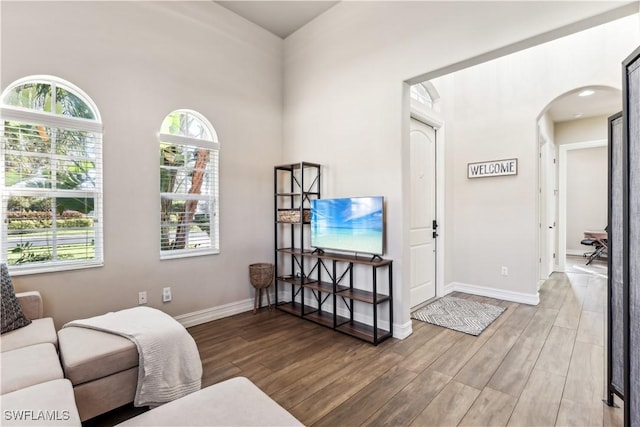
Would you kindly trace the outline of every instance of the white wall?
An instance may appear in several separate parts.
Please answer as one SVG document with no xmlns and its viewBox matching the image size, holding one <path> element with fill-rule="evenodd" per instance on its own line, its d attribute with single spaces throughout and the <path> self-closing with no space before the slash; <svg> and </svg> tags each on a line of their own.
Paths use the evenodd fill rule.
<svg viewBox="0 0 640 427">
<path fill-rule="evenodd" d="M 409 275 L 408 250 L 408 149 L 408 102 L 403 80 L 437 70 L 596 13 L 603 3 L 516 2 L 512 3 L 342 2 L 285 40 L 285 88 L 284 157 L 287 161 L 304 160 L 324 163 L 324 196 L 380 193 L 388 198 L 387 257 L 395 259 L 395 324 L 402 329 L 409 323 L 408 292 Z M 616 30 L 599 30 L 586 41 L 572 38 L 540 46 L 539 54 L 520 54 L 464 72 L 449 85 L 455 92 L 446 92 L 447 83 L 438 86 L 447 116 L 456 120 L 446 120 L 447 168 L 447 198 L 453 198 L 453 208 L 446 214 L 453 233 L 447 271 L 452 275 L 447 280 L 531 295 L 537 292 L 537 143 L 535 137 L 536 119 L 550 100 L 574 87 L 597 83 L 620 87 L 620 61 L 638 42 L 638 20 L 634 17 Z M 519 157 L 518 177 L 466 181 L 466 162 Z M 510 277 L 499 277 L 499 266 L 510 266 Z"/>
<path fill-rule="evenodd" d="M 539 121 L 539 131 L 541 135 L 546 141 L 551 141 L 554 145 L 556 144 L 555 139 L 555 123 L 546 111 L 542 116 Z"/>
<path fill-rule="evenodd" d="M 238 303 L 251 307 L 248 263 L 273 260 L 272 168 L 281 158 L 282 124 L 282 40 L 242 19 L 213 2 L 1 2 L 2 45 L 1 89 L 19 78 L 36 74 L 51 74 L 67 80 L 83 89 L 96 103 L 104 121 L 104 204 L 105 262 L 102 268 L 16 277 L 13 282 L 18 290 L 37 289 L 44 295 L 45 314 L 53 316 L 58 326 L 73 319 L 136 305 L 138 291 L 147 290 L 150 306 L 159 307 L 173 316 Z M 177 108 L 192 108 L 203 114 L 215 127 L 221 144 L 220 159 L 220 255 L 159 261 L 159 172 L 157 131 L 164 116 Z M 170 304 L 161 304 L 161 289 L 171 285 L 174 299 Z"/>
<path fill-rule="evenodd" d="M 567 202 L 566 219 L 566 248 L 568 254 L 581 254 L 592 249 L 579 244 L 584 237 L 584 230 L 590 230 L 599 231 L 603 230 L 607 223 L 607 184 L 608 152 L 607 147 L 597 147 L 577 150 L 571 150 L 567 152 L 567 179 L 566 198 Z"/>
<path fill-rule="evenodd" d="M 606 146 L 593 148 L 571 149 L 566 150 L 566 164 L 558 166 L 566 169 L 566 248 L 567 254 L 582 254 L 592 249 L 580 244 L 586 230 L 602 230 L 607 223 L 607 206 L 608 154 Z M 559 145 L 566 149 L 571 148 L 571 144 L 577 144 L 596 141 L 606 141 L 608 137 L 608 115 L 556 123 L 555 135 Z"/>
<path fill-rule="evenodd" d="M 496 289 L 504 297 L 528 299 L 537 292 L 538 250 L 538 143 L 535 130 L 536 118 L 554 98 L 577 87 L 600 84 L 620 88 L 620 63 L 638 42 L 637 17 L 632 16 L 454 73 L 434 81 L 441 95 L 448 135 L 447 144 L 453 144 L 452 170 L 454 206 L 453 221 L 455 230 L 452 244 L 455 248 L 453 282 L 475 286 L 480 293 L 486 288 Z M 519 159 L 519 176 L 468 180 L 465 171 L 466 163 L 515 157 Z M 509 277 L 502 277 L 500 273 L 501 266 L 509 267 Z M 449 85 L 453 90 L 440 89 L 443 80 L 451 80 Z M 556 132 L 555 142 L 560 142 Z"/>
<path fill-rule="evenodd" d="M 598 116 L 581 119 L 560 122 L 556 123 L 554 131 L 555 137 L 558 145 L 562 145 L 600 140 L 607 140 L 608 136 L 608 115 L 603 116 Z M 615 114 L 618 111 L 612 111 L 611 115 Z M 620 92 L 620 99 L 622 104 L 622 95 Z"/>
</svg>

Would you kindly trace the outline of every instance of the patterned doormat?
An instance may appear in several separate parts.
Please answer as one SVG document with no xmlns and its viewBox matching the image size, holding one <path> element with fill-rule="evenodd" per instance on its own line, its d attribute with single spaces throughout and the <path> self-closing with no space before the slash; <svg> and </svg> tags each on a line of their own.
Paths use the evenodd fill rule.
<svg viewBox="0 0 640 427">
<path fill-rule="evenodd" d="M 480 334 L 483 330 L 502 314 L 506 307 L 497 306 L 449 296 L 445 296 L 422 308 L 412 313 L 411 318 L 444 327 L 476 336 Z"/>
</svg>

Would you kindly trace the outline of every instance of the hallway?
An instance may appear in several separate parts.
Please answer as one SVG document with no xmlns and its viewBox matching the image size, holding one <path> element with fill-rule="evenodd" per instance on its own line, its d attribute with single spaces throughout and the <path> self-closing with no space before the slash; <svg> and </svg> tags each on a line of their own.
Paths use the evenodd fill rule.
<svg viewBox="0 0 640 427">
<path fill-rule="evenodd" d="M 596 260 L 587 267 L 585 258 L 569 256 L 566 263 L 566 273 L 555 273 L 544 284 L 541 290 L 541 307 L 559 310 L 535 369 L 546 369 L 551 373 L 564 377 L 564 383 L 559 403 L 556 425 L 589 426 L 593 425 L 622 426 L 623 409 L 619 408 L 610 408 L 603 404 L 605 381 L 605 338 L 607 267 L 607 260 Z M 545 363 L 543 356 L 545 352 L 556 353 L 553 363 Z M 616 403 L 620 405 L 620 401 L 616 397 Z"/>
</svg>

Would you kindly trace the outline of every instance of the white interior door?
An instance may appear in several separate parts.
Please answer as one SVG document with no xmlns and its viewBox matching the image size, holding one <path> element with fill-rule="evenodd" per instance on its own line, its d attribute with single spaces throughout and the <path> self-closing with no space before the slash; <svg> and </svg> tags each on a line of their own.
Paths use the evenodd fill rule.
<svg viewBox="0 0 640 427">
<path fill-rule="evenodd" d="M 546 186 L 547 203 L 546 204 L 547 212 L 546 216 L 547 220 L 547 270 L 550 276 L 555 270 L 557 247 L 557 176 L 555 144 L 548 142 L 548 170 Z"/>
<path fill-rule="evenodd" d="M 433 128 L 415 119 L 411 119 L 410 137 L 411 177 L 411 215 L 410 238 L 411 262 L 411 279 L 410 306 L 414 307 L 430 299 L 435 297 L 436 257 L 435 231 L 433 224 L 436 219 L 436 134 Z"/>
<path fill-rule="evenodd" d="M 540 154 L 540 260 L 540 279 L 544 280 L 548 278 L 554 270 L 555 255 L 556 249 L 556 182 L 555 153 L 555 145 L 551 142 L 541 139 Z"/>
</svg>

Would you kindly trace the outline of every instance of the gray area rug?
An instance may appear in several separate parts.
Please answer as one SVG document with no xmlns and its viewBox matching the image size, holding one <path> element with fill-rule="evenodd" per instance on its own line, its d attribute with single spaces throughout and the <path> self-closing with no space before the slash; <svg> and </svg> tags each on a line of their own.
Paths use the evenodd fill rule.
<svg viewBox="0 0 640 427">
<path fill-rule="evenodd" d="M 476 336 L 480 334 L 483 330 L 502 314 L 506 307 L 497 306 L 449 296 L 445 296 L 416 311 L 411 314 L 411 318 L 444 327 Z"/>
</svg>

